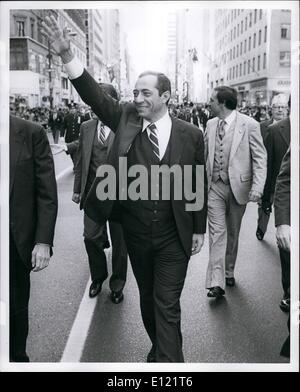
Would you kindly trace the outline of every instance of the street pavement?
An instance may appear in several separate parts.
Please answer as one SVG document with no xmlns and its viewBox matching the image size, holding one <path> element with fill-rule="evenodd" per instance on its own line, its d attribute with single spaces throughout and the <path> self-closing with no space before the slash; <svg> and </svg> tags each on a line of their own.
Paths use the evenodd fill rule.
<svg viewBox="0 0 300 392">
<path fill-rule="evenodd" d="M 279 354 L 281 346 L 287 335 L 287 315 L 281 312 L 278 305 L 282 294 L 280 278 L 280 263 L 275 241 L 274 221 L 272 216 L 264 241 L 260 242 L 255 237 L 257 213 L 257 206 L 251 202 L 247 207 L 241 230 L 239 250 L 235 276 L 237 283 L 235 288 L 226 288 L 226 297 L 217 301 L 206 297 L 205 276 L 208 260 L 208 239 L 206 235 L 204 248 L 199 254 L 191 258 L 181 301 L 183 346 L 186 363 L 288 363 Z M 89 281 L 89 269 L 82 236 L 82 214 L 77 205 L 71 201 L 73 181 L 73 172 L 71 170 L 58 180 L 59 208 L 54 243 L 54 254 L 48 268 L 43 271 L 31 275 L 30 326 L 27 349 L 32 362 L 60 362 L 66 348 L 72 327 Z M 80 357 L 71 360 L 83 362 L 145 362 L 145 357 L 151 346 L 142 324 L 139 308 L 139 299 L 136 283 L 129 265 L 127 282 L 124 292 L 124 301 L 117 305 L 110 303 L 108 281 L 104 282 L 101 294 L 95 299 L 91 299 L 94 309 L 87 331 L 82 333 L 83 349 Z M 56 176 L 72 165 L 71 158 L 64 153 L 54 155 Z"/>
</svg>

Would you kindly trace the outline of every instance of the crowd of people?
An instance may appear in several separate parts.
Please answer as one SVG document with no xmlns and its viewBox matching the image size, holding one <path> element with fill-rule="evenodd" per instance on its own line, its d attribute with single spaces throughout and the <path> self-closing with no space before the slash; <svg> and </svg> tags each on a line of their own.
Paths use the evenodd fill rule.
<svg viewBox="0 0 300 392">
<path fill-rule="evenodd" d="M 267 225 L 261 226 L 262 214 L 269 216 L 274 205 L 277 243 L 281 260 L 283 296 L 279 307 L 289 313 L 290 301 L 290 239 L 289 156 L 290 134 L 289 109 L 290 103 L 281 95 L 273 97 L 271 108 L 271 118 L 266 119 L 262 110 L 250 110 L 249 116 L 237 108 L 237 90 L 227 86 L 214 88 L 208 105 L 187 103 L 179 106 L 170 106 L 171 82 L 165 74 L 149 71 L 140 74 L 135 85 L 133 103 L 120 103 L 112 86 L 97 83 L 73 56 L 67 30 L 63 35 L 54 18 L 46 18 L 43 27 L 55 51 L 61 58 L 68 76 L 84 102 L 92 109 L 90 120 L 84 119 L 72 107 L 62 121 L 65 143 L 62 148 L 71 155 L 75 174 L 72 200 L 84 210 L 84 239 L 92 281 L 89 292 L 91 299 L 98 295 L 108 274 L 104 250 L 109 244 L 105 226 L 109 222 L 113 251 L 113 273 L 110 279 L 111 299 L 114 304 L 122 303 L 127 267 L 127 252 L 140 294 L 140 307 L 143 323 L 152 345 L 146 358 L 146 362 L 184 362 L 182 343 L 180 297 L 184 284 L 190 257 L 201 251 L 208 222 L 209 255 L 205 286 L 209 298 L 219 300 L 236 285 L 235 275 L 240 227 L 248 202 L 259 203 L 259 217 L 256 237 L 261 242 Z M 19 175 L 11 174 L 13 179 L 12 195 L 17 201 L 21 185 L 29 190 L 21 212 L 17 209 L 18 203 L 11 204 L 10 245 L 13 250 L 10 261 L 11 269 L 10 283 L 11 291 L 10 353 L 11 361 L 30 361 L 25 351 L 28 327 L 29 276 L 31 269 L 38 271 L 48 265 L 52 249 L 57 207 L 57 197 L 54 170 L 48 143 L 39 126 L 11 116 L 10 132 L 12 141 L 23 136 L 21 129 L 29 129 L 23 153 L 33 161 L 31 166 L 14 165 L 20 157 L 17 146 L 11 143 L 11 171 L 18 169 Z M 116 179 L 121 175 L 118 171 L 120 158 L 127 157 L 128 168 L 142 166 L 147 169 L 146 181 L 151 191 L 148 196 L 136 199 L 122 198 L 123 189 L 119 189 L 117 197 L 102 198 L 102 177 L 96 174 L 103 163 L 116 170 Z M 194 197 L 191 201 L 185 191 L 179 200 L 170 189 L 169 199 L 163 198 L 163 191 L 157 183 L 153 194 L 152 167 L 178 165 L 182 172 L 188 166 L 206 166 L 200 184 L 194 170 L 191 178 Z M 22 171 L 30 171 L 31 167 L 40 169 L 25 175 L 33 180 L 24 185 Z M 200 194 L 201 207 L 189 208 Z M 288 339 L 282 350 L 282 355 L 289 356 Z M 18 230 L 27 231 L 28 238 L 19 239 Z M 128 189 L 133 187 L 136 179 L 132 177 L 128 179 Z M 58 111 L 51 122 L 58 118 Z M 45 192 L 46 185 L 52 191 Z"/>
</svg>

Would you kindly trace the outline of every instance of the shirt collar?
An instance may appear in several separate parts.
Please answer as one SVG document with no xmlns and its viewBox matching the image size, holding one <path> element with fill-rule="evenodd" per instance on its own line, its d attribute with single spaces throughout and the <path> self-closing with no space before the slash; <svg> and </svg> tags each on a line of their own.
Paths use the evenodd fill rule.
<svg viewBox="0 0 300 392">
<path fill-rule="evenodd" d="M 236 117 L 236 110 L 234 110 L 223 120 L 225 120 L 227 125 L 230 127 L 231 125 L 234 121 Z"/>
<path fill-rule="evenodd" d="M 170 124 L 171 120 L 171 119 L 169 114 L 167 110 L 166 112 L 163 117 L 162 117 L 158 120 L 155 122 L 149 122 L 148 120 L 144 119 L 143 118 L 143 123 L 142 132 L 144 132 L 151 123 L 155 124 L 156 127 L 158 131 L 166 128 Z"/>
</svg>

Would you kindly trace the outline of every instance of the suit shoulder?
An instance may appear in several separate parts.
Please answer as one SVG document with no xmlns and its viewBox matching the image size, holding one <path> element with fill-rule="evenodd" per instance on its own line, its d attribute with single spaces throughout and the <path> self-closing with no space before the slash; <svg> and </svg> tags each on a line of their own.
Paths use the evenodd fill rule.
<svg viewBox="0 0 300 392">
<path fill-rule="evenodd" d="M 260 129 L 260 123 L 253 118 L 245 114 L 238 112 L 237 111 L 237 115 L 241 118 L 242 118 L 244 122 L 251 126 L 256 127 Z"/>
<path fill-rule="evenodd" d="M 207 122 L 207 126 L 211 126 L 215 124 L 217 124 L 218 120 L 218 117 L 214 117 L 214 118 L 208 120 Z"/>
<path fill-rule="evenodd" d="M 11 127 L 16 131 L 26 131 L 27 135 L 29 132 L 30 134 L 39 133 L 44 130 L 43 126 L 37 123 L 19 118 L 20 117 L 10 115 L 10 127 Z"/>
<path fill-rule="evenodd" d="M 182 120 L 178 118 L 173 117 L 174 124 L 175 122 L 180 128 L 192 133 L 198 134 L 200 130 L 197 126 L 186 121 Z"/>
</svg>

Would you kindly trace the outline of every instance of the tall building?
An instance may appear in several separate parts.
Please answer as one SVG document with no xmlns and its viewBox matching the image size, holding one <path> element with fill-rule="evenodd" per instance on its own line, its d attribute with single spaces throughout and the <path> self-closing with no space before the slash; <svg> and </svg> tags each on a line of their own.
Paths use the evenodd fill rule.
<svg viewBox="0 0 300 392">
<path fill-rule="evenodd" d="M 86 45 L 87 69 L 92 76 L 98 81 L 108 79 L 108 74 L 104 62 L 104 29 L 103 10 L 97 9 L 90 9 L 85 11 L 85 23 Z"/>
<path fill-rule="evenodd" d="M 85 43 L 85 35 L 83 30 L 81 10 L 28 10 L 24 9 L 22 10 L 11 10 L 10 15 L 10 100 L 13 101 L 21 100 L 30 107 L 41 106 L 55 106 L 69 103 L 70 101 L 79 102 L 80 98 L 75 90 L 68 81 L 67 75 L 63 70 L 60 58 L 56 56 L 49 44 L 47 37 L 41 33 L 41 22 L 48 15 L 54 15 L 61 27 L 69 26 L 77 34 L 72 38 L 71 47 L 75 55 L 77 56 L 84 66 L 86 66 Z"/>
<path fill-rule="evenodd" d="M 279 92 L 290 93 L 291 25 L 291 10 L 251 9 L 215 10 L 215 66 L 211 71 L 211 88 L 225 84 L 235 87 L 238 91 L 239 103 L 245 102 L 249 104 L 270 104 L 272 97 Z"/>
<path fill-rule="evenodd" d="M 112 83 L 117 90 L 120 91 L 120 82 L 121 74 L 120 70 L 121 66 L 120 39 L 120 19 L 119 10 L 115 9 L 107 9 L 102 12 L 103 17 L 104 39 L 104 52 L 105 66 L 108 73 L 108 80 L 105 81 Z"/>
</svg>

